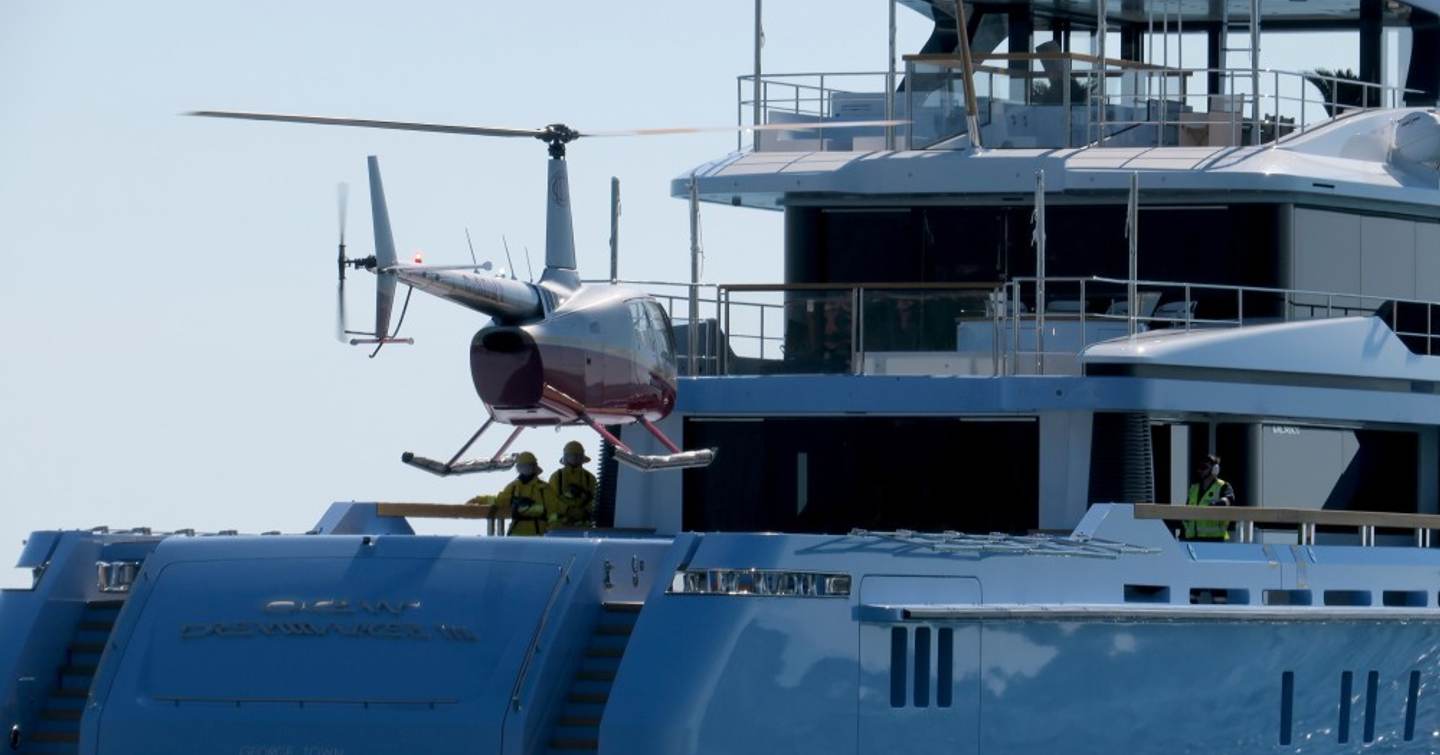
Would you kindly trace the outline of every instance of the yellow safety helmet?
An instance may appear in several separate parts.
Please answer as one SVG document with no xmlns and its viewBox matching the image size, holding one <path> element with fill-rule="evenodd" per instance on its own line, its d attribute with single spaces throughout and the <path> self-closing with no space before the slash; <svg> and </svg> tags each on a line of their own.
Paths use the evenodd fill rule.
<svg viewBox="0 0 1440 755">
<path fill-rule="evenodd" d="M 575 463 L 582 464 L 587 463 L 591 460 L 585 453 L 584 447 L 580 442 L 572 440 L 566 443 L 563 449 L 561 463 L 564 464 Z M 578 462 L 572 462 L 570 459 L 578 457 Z"/>
<path fill-rule="evenodd" d="M 536 456 L 532 452 L 524 451 L 519 453 L 516 459 L 517 466 L 519 465 L 528 464 L 538 466 L 538 461 Z"/>
</svg>

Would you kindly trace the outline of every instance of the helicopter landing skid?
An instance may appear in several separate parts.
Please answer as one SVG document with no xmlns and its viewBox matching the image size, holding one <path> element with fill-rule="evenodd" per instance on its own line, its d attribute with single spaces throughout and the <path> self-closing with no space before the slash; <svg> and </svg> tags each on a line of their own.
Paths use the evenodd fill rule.
<svg viewBox="0 0 1440 755">
<path fill-rule="evenodd" d="M 708 466 L 715 459 L 716 449 L 699 449 L 683 451 L 650 421 L 643 418 L 637 420 L 671 452 L 666 454 L 638 454 L 593 419 L 585 415 L 584 421 L 614 447 L 615 459 L 639 471 L 646 472 L 674 469 L 701 468 Z"/>
<path fill-rule="evenodd" d="M 507 455 L 506 452 L 525 427 L 515 427 L 496 453 L 490 459 L 477 459 L 461 462 L 460 458 L 495 421 L 493 417 L 485 422 L 447 462 L 442 462 L 406 452 L 401 455 L 401 462 L 441 477 L 495 471 L 506 471 L 515 467 L 517 455 L 512 453 Z"/>
</svg>

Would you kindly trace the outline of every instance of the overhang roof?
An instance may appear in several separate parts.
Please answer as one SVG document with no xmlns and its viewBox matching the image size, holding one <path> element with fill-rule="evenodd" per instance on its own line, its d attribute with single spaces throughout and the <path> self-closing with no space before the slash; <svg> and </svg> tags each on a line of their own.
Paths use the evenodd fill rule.
<svg viewBox="0 0 1440 755">
<path fill-rule="evenodd" d="M 1172 24 L 1181 16 L 1185 23 L 1219 22 L 1222 3 L 1228 2 L 1229 17 L 1240 21 L 1249 17 L 1250 0 L 1105 0 L 1108 23 L 1146 22 L 1153 16 L 1157 24 L 1167 13 Z M 1360 0 L 1259 0 L 1262 29 L 1267 21 L 1287 27 L 1310 25 L 1343 25 L 1347 22 L 1358 23 Z M 1048 18 L 1063 18 L 1081 20 L 1095 17 L 1094 0 L 1035 0 L 1025 1 L 1000 0 L 996 2 L 966 3 L 970 7 L 978 5 L 992 12 L 1009 7 L 1032 6 L 1040 28 L 1048 28 Z M 1388 25 L 1407 24 L 1411 7 L 1440 14 L 1440 0 L 1413 0 L 1407 3 L 1388 0 L 1384 3 L 1384 22 Z M 937 14 L 947 19 L 953 17 L 952 0 L 897 0 L 903 5 L 929 18 L 935 18 Z"/>
</svg>

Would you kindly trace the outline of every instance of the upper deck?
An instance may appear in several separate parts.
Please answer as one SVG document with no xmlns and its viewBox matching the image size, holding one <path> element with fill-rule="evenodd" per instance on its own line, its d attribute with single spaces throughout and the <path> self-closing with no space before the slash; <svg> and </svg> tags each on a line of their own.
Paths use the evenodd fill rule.
<svg viewBox="0 0 1440 755">
<path fill-rule="evenodd" d="M 693 176 L 702 200 L 773 209 L 816 194 L 844 197 L 1013 192 L 1005 173 L 1027 179 L 1033 170 L 1050 167 L 1051 177 L 1084 169 L 1250 174 L 1237 182 L 1221 182 L 1217 190 L 1290 188 L 1259 186 L 1253 176 L 1319 178 L 1369 173 L 1361 185 L 1396 174 L 1398 108 L 1434 106 L 1440 86 L 1440 20 L 1430 2 L 1382 3 L 1375 0 L 1159 2 L 969 4 L 960 15 L 967 31 L 962 46 L 953 2 L 895 1 L 927 17 L 934 29 L 920 50 L 898 49 L 894 14 L 889 29 L 890 64 L 886 70 L 789 73 L 764 71 L 758 45 L 755 70 L 737 78 L 736 124 L 824 124 L 815 130 L 757 131 L 737 137 L 736 155 L 677 177 L 671 191 L 684 195 Z M 1270 53 L 1269 32 L 1322 34 L 1311 48 L 1287 40 L 1284 55 Z M 1336 33 L 1358 40 L 1358 61 L 1336 60 Z M 1401 175 L 1392 184 L 1403 189 L 1435 186 L 1431 169 L 1412 182 Z M 848 122 L 893 119 L 893 126 L 844 126 Z M 1403 168 L 1433 166 L 1427 153 Z M 981 155 L 1001 161 L 999 166 L 969 159 Z M 1396 59 L 1390 71 L 1385 66 L 1387 46 Z M 1269 64 L 1281 59 L 1290 69 Z"/>
</svg>

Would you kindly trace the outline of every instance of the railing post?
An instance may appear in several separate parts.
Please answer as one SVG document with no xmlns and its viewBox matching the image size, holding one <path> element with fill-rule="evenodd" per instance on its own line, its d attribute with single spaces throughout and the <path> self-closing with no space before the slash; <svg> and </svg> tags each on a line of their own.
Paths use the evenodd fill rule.
<svg viewBox="0 0 1440 755">
<path fill-rule="evenodd" d="M 1272 142 L 1272 148 L 1278 145 L 1281 136 L 1280 131 L 1281 126 L 1280 117 L 1280 97 L 1279 93 L 1280 85 L 1279 70 L 1272 71 L 1273 78 L 1274 98 L 1275 109 Z"/>
<path fill-rule="evenodd" d="M 1375 527 L 1372 525 L 1362 525 L 1359 530 L 1362 547 L 1373 547 L 1375 544 Z"/>
<path fill-rule="evenodd" d="M 765 358 L 765 309 L 763 305 L 758 308 L 759 322 L 759 341 L 760 339 L 759 355 L 762 360 Z"/>
<path fill-rule="evenodd" d="M 727 324 L 727 334 L 734 325 L 731 323 L 732 314 L 731 305 L 731 290 L 725 289 L 725 317 Z M 721 356 L 724 367 L 724 374 L 729 374 L 728 355 L 730 350 L 728 348 L 721 351 Z"/>
<path fill-rule="evenodd" d="M 1431 547 L 1431 530 L 1423 528 L 1415 529 L 1415 543 L 1416 547 L 1427 548 Z"/>
<path fill-rule="evenodd" d="M 743 90 L 743 86 L 744 76 L 737 76 L 737 124 L 736 141 L 737 139 L 736 151 L 738 152 L 742 150 L 744 132 L 739 127 L 743 125 L 743 109 L 744 105 Z"/>
<path fill-rule="evenodd" d="M 1073 62 L 1069 57 L 1063 59 L 1064 80 L 1067 84 L 1062 87 L 1062 106 L 1064 110 L 1065 144 L 1067 148 L 1074 146 L 1072 138 L 1072 116 L 1071 112 L 1072 104 L 1069 82 L 1072 81 L 1071 74 Z"/>
<path fill-rule="evenodd" d="M 906 150 L 914 150 L 914 138 L 913 129 L 917 119 L 913 104 L 913 93 L 915 81 L 914 74 L 914 63 L 907 61 L 905 68 L 905 79 L 907 86 L 905 95 L 906 109 L 906 123 L 905 127 L 906 141 Z"/>
<path fill-rule="evenodd" d="M 760 108 L 761 93 L 763 32 L 762 13 L 762 6 L 763 0 L 755 0 L 754 15 L 753 44 L 753 63 L 754 87 L 753 96 L 756 101 L 753 117 L 753 125 L 760 125 L 762 121 L 762 114 Z"/>
<path fill-rule="evenodd" d="M 1327 299 L 1326 309 L 1327 313 L 1326 318 L 1329 319 L 1333 317 L 1333 294 L 1327 293 L 1326 297 Z"/>
<path fill-rule="evenodd" d="M 1185 311 L 1184 315 L 1185 329 L 1187 333 L 1192 329 L 1193 311 L 1190 286 L 1187 284 L 1184 288 L 1184 305 Z"/>
<path fill-rule="evenodd" d="M 895 120 L 894 103 L 894 94 L 896 87 L 897 21 L 896 17 L 898 0 L 890 0 L 888 14 L 888 60 L 886 80 L 885 109 L 885 119 L 890 120 Z M 887 125 L 885 129 L 885 141 L 886 149 L 891 151 L 895 150 L 895 138 L 894 127 Z"/>
<path fill-rule="evenodd" d="M 1035 172 L 1036 183 L 1035 190 L 1033 228 L 1033 236 L 1036 249 L 1036 326 L 1035 341 L 1037 374 L 1044 374 L 1044 326 L 1046 302 L 1046 235 L 1045 174 L 1043 169 Z"/>
<path fill-rule="evenodd" d="M 688 375 L 693 376 L 697 375 L 698 360 L 697 355 L 699 335 L 698 329 L 699 311 L 698 292 L 700 272 L 699 203 L 698 187 L 695 176 L 692 172 L 689 183 L 689 199 L 691 255 L 691 278 L 689 286 L 689 303 L 687 317 L 687 349 Z"/>
<path fill-rule="evenodd" d="M 851 374 L 860 375 L 864 373 L 863 360 L 863 348 L 860 341 L 863 335 L 863 317 L 861 307 L 863 300 L 863 288 L 858 287 L 852 290 L 851 345 Z"/>
<path fill-rule="evenodd" d="M 1020 314 L 1021 299 L 1020 280 L 1012 281 L 1013 296 L 1011 306 L 1007 308 L 1012 326 L 1012 345 L 1010 375 L 1018 375 L 1018 357 L 1020 349 Z"/>
<path fill-rule="evenodd" d="M 1237 325 L 1242 328 L 1244 324 L 1244 311 L 1243 302 L 1244 288 L 1236 288 L 1237 298 Z"/>
</svg>

